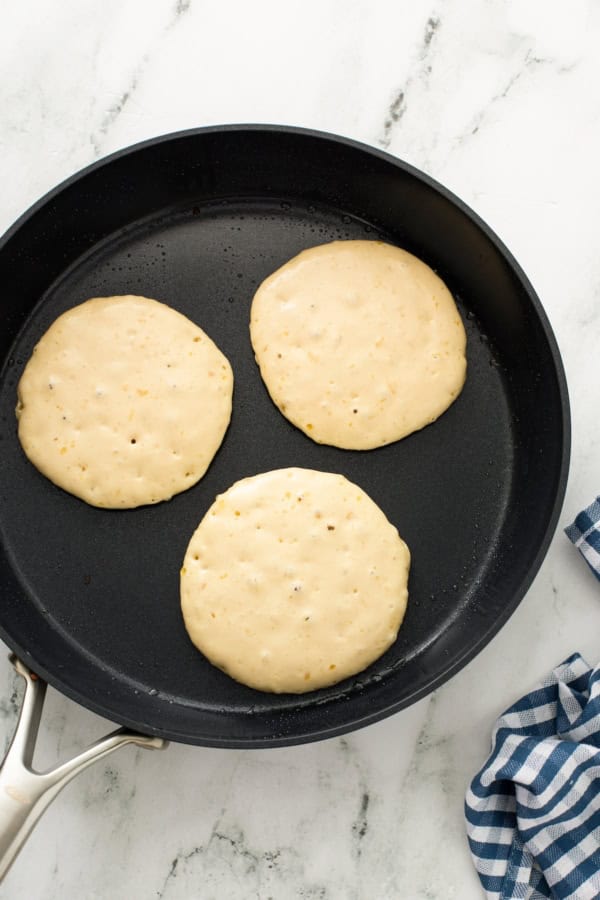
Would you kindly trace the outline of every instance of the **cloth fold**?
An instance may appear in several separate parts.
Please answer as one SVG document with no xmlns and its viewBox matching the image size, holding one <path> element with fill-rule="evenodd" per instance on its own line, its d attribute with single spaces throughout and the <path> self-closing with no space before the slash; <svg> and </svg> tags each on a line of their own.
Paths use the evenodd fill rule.
<svg viewBox="0 0 600 900">
<path fill-rule="evenodd" d="M 593 503 L 579 514 L 573 523 L 565 529 L 566 535 L 579 550 L 595 576 L 600 580 L 600 495 Z"/>
<path fill-rule="evenodd" d="M 491 755 L 472 783 L 467 793 L 465 805 L 468 839 L 474 862 L 487 897 L 497 900 L 556 898 L 560 900 L 589 900 L 600 897 L 600 668 L 591 668 L 579 654 L 575 654 L 551 672 L 544 681 L 507 710 L 497 721 L 493 735 Z"/>
</svg>

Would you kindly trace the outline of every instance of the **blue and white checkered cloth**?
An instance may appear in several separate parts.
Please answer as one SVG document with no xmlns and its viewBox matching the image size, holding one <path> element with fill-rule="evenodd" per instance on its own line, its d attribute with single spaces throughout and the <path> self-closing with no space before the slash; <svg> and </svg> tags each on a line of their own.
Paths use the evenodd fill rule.
<svg viewBox="0 0 600 900">
<path fill-rule="evenodd" d="M 481 881 L 488 898 L 496 900 L 559 898 L 563 900 L 589 900 L 600 897 L 600 668 L 591 669 L 579 655 L 575 654 L 555 669 L 545 681 L 507 710 L 497 721 L 493 736 L 493 753 L 473 781 L 467 794 L 465 808 L 470 849 Z"/>
<path fill-rule="evenodd" d="M 465 809 L 469 844 L 475 865 L 487 897 L 496 900 L 558 898 L 562 900 L 589 900 L 600 897 L 600 666 L 593 669 L 576 653 L 554 670 L 546 680 L 507 710 L 497 721 L 493 735 L 491 755 L 467 791 Z M 566 529 L 567 536 L 581 552 L 596 577 L 600 579 L 600 497 Z"/>
<path fill-rule="evenodd" d="M 580 551 L 594 574 L 600 581 L 600 497 L 597 497 L 594 503 L 580 513 L 576 518 L 574 523 L 565 529 L 567 536 Z"/>
</svg>

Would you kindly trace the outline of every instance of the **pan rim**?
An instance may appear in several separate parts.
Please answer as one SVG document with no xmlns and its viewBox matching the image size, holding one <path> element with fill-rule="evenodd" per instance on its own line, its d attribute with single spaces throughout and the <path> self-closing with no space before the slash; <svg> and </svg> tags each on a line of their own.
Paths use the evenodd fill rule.
<svg viewBox="0 0 600 900">
<path fill-rule="evenodd" d="M 163 134 L 134 143 L 99 159 L 72 174 L 48 191 L 17 218 L 0 239 L 0 253 L 20 229 L 54 198 L 92 173 L 118 160 L 150 147 L 207 134 L 234 132 L 286 134 L 321 140 L 350 148 L 384 161 L 432 189 L 453 205 L 481 231 L 503 258 L 520 283 L 537 318 L 547 344 L 556 380 L 560 405 L 562 432 L 560 448 L 560 466 L 556 480 L 553 504 L 539 547 L 520 583 L 501 612 L 486 631 L 454 657 L 424 686 L 411 692 L 408 696 L 344 723 L 321 727 L 297 737 L 289 735 L 242 739 L 191 735 L 187 732 L 142 725 L 145 732 L 181 742 L 207 746 L 237 748 L 281 747 L 327 739 L 350 732 L 374 723 L 426 697 L 466 666 L 500 631 L 527 593 L 543 562 L 555 533 L 563 503 L 568 479 L 571 444 L 571 420 L 567 381 L 557 341 L 544 308 L 531 283 L 513 254 L 485 221 L 454 193 L 424 172 L 387 151 L 342 135 L 296 126 L 273 124 L 236 123 L 204 126 Z M 140 722 L 114 712 L 101 698 L 93 699 L 78 692 L 77 688 L 35 662 L 33 653 L 7 635 L 4 625 L 0 622 L 0 637 L 51 685 L 66 696 L 103 717 L 139 731 Z"/>
</svg>

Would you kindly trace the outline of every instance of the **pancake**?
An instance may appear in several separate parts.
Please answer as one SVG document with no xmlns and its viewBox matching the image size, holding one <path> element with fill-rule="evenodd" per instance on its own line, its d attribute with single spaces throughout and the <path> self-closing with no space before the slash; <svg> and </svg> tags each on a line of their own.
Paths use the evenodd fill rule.
<svg viewBox="0 0 600 900">
<path fill-rule="evenodd" d="M 53 483 L 95 507 L 130 508 L 166 500 L 196 483 L 204 474 L 221 443 L 231 418 L 233 373 L 225 356 L 199 327 L 169 306 L 148 298 L 132 296 L 93 298 L 65 312 L 52 324 L 36 346 L 19 382 L 17 413 L 19 439 L 28 458 Z"/>
<path fill-rule="evenodd" d="M 181 571 L 181 603 L 185 626 L 194 645 L 214 664 L 238 681 L 261 691 L 301 693 L 330 685 L 363 670 L 394 643 L 406 609 L 410 553 L 395 528 L 365 492 L 341 475 L 289 467 L 240 480 L 214 501 L 190 540 Z"/>
<path fill-rule="evenodd" d="M 409 252 L 379 241 L 337 241 L 305 250 L 268 277 L 259 287 L 252 302 L 250 332 L 256 359 L 269 394 L 285 417 L 314 441 L 346 449 L 367 450 L 394 442 L 433 422 L 456 400 L 466 378 L 465 330 L 452 295 L 432 269 Z"/>
</svg>

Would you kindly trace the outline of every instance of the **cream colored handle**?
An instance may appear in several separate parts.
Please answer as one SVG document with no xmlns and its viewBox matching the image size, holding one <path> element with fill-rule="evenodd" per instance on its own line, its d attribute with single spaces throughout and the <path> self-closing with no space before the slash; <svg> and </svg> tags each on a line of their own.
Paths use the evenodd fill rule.
<svg viewBox="0 0 600 900">
<path fill-rule="evenodd" d="M 12 654 L 10 659 L 16 670 L 25 679 L 26 687 L 24 697 L 14 736 L 0 769 L 0 881 L 4 878 L 33 828 L 50 803 L 70 780 L 93 763 L 122 746 L 131 743 L 150 749 L 164 749 L 168 743 L 162 738 L 146 736 L 121 728 L 100 739 L 74 758 L 45 772 L 33 771 L 32 761 L 47 685 Z"/>
</svg>

